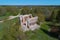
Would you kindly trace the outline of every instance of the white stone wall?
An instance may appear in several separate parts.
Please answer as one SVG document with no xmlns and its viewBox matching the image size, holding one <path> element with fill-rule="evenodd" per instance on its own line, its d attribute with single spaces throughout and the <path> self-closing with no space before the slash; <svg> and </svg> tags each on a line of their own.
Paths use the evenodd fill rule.
<svg viewBox="0 0 60 40">
<path fill-rule="evenodd" d="M 30 14 L 29 15 L 20 15 L 20 21 L 21 21 L 21 28 L 23 30 L 24 33 L 26 31 L 32 30 L 32 31 L 39 28 L 40 26 L 36 24 L 37 21 L 38 20 L 38 17 L 32 17 L 32 15 Z M 31 16 L 31 18 L 28 17 Z M 22 19 L 24 22 L 22 22 Z M 27 25 L 24 25 L 24 23 Z M 25 18 L 25 17 L 27 17 Z M 26 19 L 26 20 L 25 20 Z M 29 28 L 28 28 L 29 27 Z"/>
</svg>

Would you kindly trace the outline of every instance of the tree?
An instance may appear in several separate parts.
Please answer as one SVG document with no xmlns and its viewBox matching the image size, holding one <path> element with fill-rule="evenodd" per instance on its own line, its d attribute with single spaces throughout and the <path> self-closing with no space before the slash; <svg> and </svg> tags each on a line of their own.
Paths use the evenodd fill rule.
<svg viewBox="0 0 60 40">
<path fill-rule="evenodd" d="M 59 10 L 57 15 L 56 18 L 57 22 L 60 22 L 60 10 Z"/>
</svg>

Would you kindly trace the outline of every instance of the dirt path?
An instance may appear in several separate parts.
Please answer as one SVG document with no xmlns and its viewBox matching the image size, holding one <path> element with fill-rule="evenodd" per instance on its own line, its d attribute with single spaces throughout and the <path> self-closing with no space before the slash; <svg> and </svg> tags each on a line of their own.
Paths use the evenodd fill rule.
<svg viewBox="0 0 60 40">
<path fill-rule="evenodd" d="M 0 21 L 0 23 L 1 23 L 5 22 L 3 21 L 4 20 Z"/>
<path fill-rule="evenodd" d="M 19 14 L 15 16 L 9 16 L 7 20 L 11 20 L 15 18 L 20 16 L 20 14 Z M 3 23 L 5 20 L 4 21 L 2 20 L 1 19 L 0 23 Z"/>
<path fill-rule="evenodd" d="M 10 17 L 6 20 L 10 20 L 13 19 L 17 17 L 19 17 L 19 15 L 15 16 L 8 16 Z"/>
</svg>

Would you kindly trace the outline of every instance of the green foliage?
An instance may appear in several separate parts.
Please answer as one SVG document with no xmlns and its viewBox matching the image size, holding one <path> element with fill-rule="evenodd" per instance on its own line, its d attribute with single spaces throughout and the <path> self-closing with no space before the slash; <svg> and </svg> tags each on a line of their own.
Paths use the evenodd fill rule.
<svg viewBox="0 0 60 40">
<path fill-rule="evenodd" d="M 26 32 L 25 34 L 27 38 L 25 39 L 30 40 L 58 40 L 55 38 L 51 37 L 41 30 L 41 28 L 47 31 L 48 31 L 49 27 L 47 24 L 46 26 L 47 22 L 44 22 L 44 23 L 40 25 L 40 29 L 33 31 Z"/>
<path fill-rule="evenodd" d="M 21 14 L 25 15 L 23 14 L 29 14 L 30 12 L 30 8 L 28 7 L 23 7 L 21 11 Z"/>
<path fill-rule="evenodd" d="M 60 10 L 59 10 L 57 15 L 56 18 L 57 22 L 60 22 Z"/>
<path fill-rule="evenodd" d="M 12 6 L 8 7 L 10 6 L 5 6 L 7 7 L 3 6 L 1 7 L 0 5 L 0 16 L 6 16 L 8 12 L 8 15 L 16 15 L 20 12 L 19 11 L 18 7 Z"/>
<path fill-rule="evenodd" d="M 27 6 L 22 7 L 8 6 L 0 6 L 0 18 L 1 20 L 5 20 L 7 21 L 5 21 L 2 23 L 0 23 L 0 40 L 15 40 L 19 39 L 24 40 L 58 40 L 56 39 L 51 37 L 44 33 L 41 29 L 37 30 L 33 31 L 35 32 L 30 31 L 25 33 L 22 32 L 21 29 L 19 31 L 20 26 L 18 18 L 12 19 L 14 20 L 9 20 L 9 21 L 5 19 L 9 18 L 8 17 L 8 16 L 13 15 L 17 15 L 18 13 L 25 14 L 32 14 L 34 16 L 38 16 L 38 23 L 46 21 L 45 20 L 45 18 L 49 18 L 50 17 L 52 21 L 52 25 L 54 21 L 55 23 L 56 19 L 59 23 L 60 19 L 59 16 L 60 18 L 60 13 L 59 15 L 60 11 L 58 14 L 58 9 L 59 11 L 60 7 L 51 7 L 47 6 L 49 7 L 44 6 L 46 7 L 38 6 L 34 7 L 36 6 L 29 6 L 31 7 Z M 50 29 L 49 28 L 48 24 L 47 26 L 46 23 L 42 23 L 44 24 L 40 25 L 41 27 L 42 28 L 46 30 Z M 21 9 L 23 10 L 20 10 Z"/>
<path fill-rule="evenodd" d="M 23 7 L 22 11 L 21 9 L 21 14 L 32 14 L 34 16 L 38 16 L 39 18 L 38 17 L 38 22 L 43 21 L 46 19 L 43 17 L 45 17 L 42 10 L 40 9 L 42 8 L 36 7 L 30 7 L 32 8 L 27 7 Z"/>
<path fill-rule="evenodd" d="M 3 27 L 2 32 L 3 30 L 3 35 L 1 39 L 2 40 L 17 40 L 17 38 L 19 34 L 19 25 L 20 27 L 18 20 L 18 18 L 15 19 L 7 21 L 5 21 L 1 27 Z"/>
</svg>

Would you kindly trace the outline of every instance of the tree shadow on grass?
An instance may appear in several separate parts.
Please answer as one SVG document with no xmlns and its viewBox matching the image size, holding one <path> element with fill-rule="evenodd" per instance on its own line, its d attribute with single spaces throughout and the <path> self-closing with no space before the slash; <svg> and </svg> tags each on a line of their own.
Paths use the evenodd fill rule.
<svg viewBox="0 0 60 40">
<path fill-rule="evenodd" d="M 42 31 L 51 37 L 56 38 L 58 38 L 58 34 L 57 33 L 53 33 L 41 28 Z"/>
</svg>

